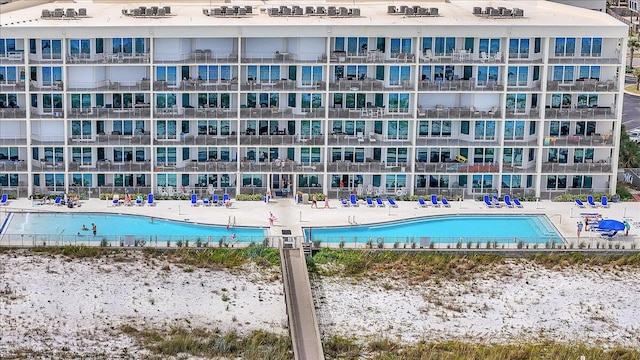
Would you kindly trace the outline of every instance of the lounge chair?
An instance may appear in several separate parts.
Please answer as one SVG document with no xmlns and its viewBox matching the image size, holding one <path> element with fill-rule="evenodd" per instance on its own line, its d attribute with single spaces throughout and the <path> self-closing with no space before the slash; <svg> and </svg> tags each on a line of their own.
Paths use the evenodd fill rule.
<svg viewBox="0 0 640 360">
<path fill-rule="evenodd" d="M 502 207 L 502 205 L 497 195 L 493 195 L 492 198 L 492 202 L 494 206 L 494 207 L 498 208 Z"/>
<path fill-rule="evenodd" d="M 387 200 L 388 202 L 390 207 L 397 208 L 398 206 L 392 198 L 388 198 Z"/>
<path fill-rule="evenodd" d="M 523 208 L 523 206 L 520 202 L 519 199 L 515 198 L 512 200 L 514 204 L 517 208 Z"/>
<path fill-rule="evenodd" d="M 601 199 L 601 207 L 604 208 L 609 208 L 608 200 L 607 196 L 602 196 Z"/>
<path fill-rule="evenodd" d="M 346 198 L 341 198 L 340 201 L 341 201 L 341 205 L 344 207 L 349 207 L 349 203 Z"/>
<path fill-rule="evenodd" d="M 213 194 L 211 202 L 216 206 L 221 206 L 222 204 L 219 199 L 219 196 L 217 194 Z"/>
<path fill-rule="evenodd" d="M 485 205 L 489 208 L 494 208 L 494 204 L 490 201 L 489 195 L 484 195 L 483 200 Z"/>
<path fill-rule="evenodd" d="M 419 206 L 424 208 L 428 206 L 427 205 L 423 198 L 418 198 L 418 200 Z"/>
<path fill-rule="evenodd" d="M 594 201 L 593 198 L 593 196 L 589 195 L 587 198 L 587 202 L 590 207 L 592 208 L 596 208 L 597 206 Z"/>
<path fill-rule="evenodd" d="M 203 206 L 207 207 L 211 206 L 211 203 L 207 197 L 204 197 L 202 200 L 202 202 Z"/>
<path fill-rule="evenodd" d="M 198 206 L 197 194 L 192 194 L 191 197 L 191 202 L 190 200 L 191 206 Z"/>
<path fill-rule="evenodd" d="M 442 206 L 445 207 L 450 208 L 451 206 L 449 202 L 448 202 L 446 198 L 443 197 L 441 200 Z"/>
<path fill-rule="evenodd" d="M 147 202 L 147 206 L 155 206 L 154 196 L 155 195 L 151 193 L 149 194 L 148 195 Z"/>
<path fill-rule="evenodd" d="M 374 201 L 370 198 L 366 198 L 367 207 L 373 207 L 376 205 L 372 202 Z"/>
<path fill-rule="evenodd" d="M 431 205 L 435 207 L 440 207 L 440 205 L 437 199 L 437 195 L 433 194 L 432 196 L 431 194 Z"/>
<path fill-rule="evenodd" d="M 351 194 L 350 199 L 350 205 L 353 207 L 357 207 L 359 206 L 356 195 L 355 194 Z"/>
<path fill-rule="evenodd" d="M 225 203 L 230 202 L 230 197 L 228 193 L 224 193 L 226 194 L 223 194 L 223 200 L 222 198 L 223 204 L 227 204 Z"/>
<path fill-rule="evenodd" d="M 580 208 L 585 208 L 585 206 L 583 202 L 579 199 L 576 198 L 574 201 L 576 205 Z"/>
<path fill-rule="evenodd" d="M 514 208 L 514 204 L 511 202 L 510 195 L 505 195 L 504 198 L 504 202 L 506 207 L 509 208 Z"/>
<path fill-rule="evenodd" d="M 2 196 L 0 200 L 0 205 L 7 205 L 8 201 L 8 194 L 2 194 Z"/>
<path fill-rule="evenodd" d="M 376 198 L 376 203 L 378 207 L 385 207 L 385 204 L 383 200 L 379 198 Z"/>
</svg>

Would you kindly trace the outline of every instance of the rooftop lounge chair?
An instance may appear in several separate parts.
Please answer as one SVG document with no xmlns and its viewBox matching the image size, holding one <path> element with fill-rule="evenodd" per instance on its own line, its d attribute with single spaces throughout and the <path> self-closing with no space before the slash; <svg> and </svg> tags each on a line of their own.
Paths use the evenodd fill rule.
<svg viewBox="0 0 640 360">
<path fill-rule="evenodd" d="M 424 208 L 428 206 L 427 205 L 423 198 L 418 198 L 418 200 L 419 206 Z"/>
<path fill-rule="evenodd" d="M 437 199 L 437 195 L 433 194 L 432 196 L 431 194 L 431 205 L 435 207 L 440 207 L 440 205 Z"/>
<path fill-rule="evenodd" d="M 485 205 L 489 208 L 494 208 L 494 204 L 490 201 L 489 195 L 484 195 L 483 200 Z"/>
<path fill-rule="evenodd" d="M 341 201 L 341 205 L 344 207 L 349 207 L 349 204 L 346 198 L 341 198 L 340 201 Z"/>
<path fill-rule="evenodd" d="M 509 208 L 514 208 L 514 204 L 511 202 L 510 195 L 505 195 L 504 198 L 504 202 L 506 207 Z"/>
<path fill-rule="evenodd" d="M 523 208 L 523 206 L 520 202 L 519 199 L 515 198 L 513 200 L 514 205 L 518 208 Z"/>
<path fill-rule="evenodd" d="M 373 207 L 376 205 L 372 202 L 374 201 L 370 198 L 366 198 L 367 207 Z"/>
<path fill-rule="evenodd" d="M 353 207 L 357 207 L 359 206 L 356 195 L 355 194 L 351 194 L 350 199 L 350 205 Z"/>
<path fill-rule="evenodd" d="M 376 202 L 379 208 L 380 207 L 385 207 L 385 204 L 382 199 L 378 198 L 376 198 Z"/>
<path fill-rule="evenodd" d="M 398 206 L 392 198 L 388 198 L 387 200 L 388 202 L 390 207 L 397 208 Z"/>
<path fill-rule="evenodd" d="M 580 208 L 585 208 L 585 206 L 583 202 L 579 199 L 576 198 L 574 201 L 576 205 Z"/>
<path fill-rule="evenodd" d="M 587 203 L 588 203 L 590 207 L 595 208 L 598 206 L 594 203 L 593 196 L 589 195 L 587 198 Z"/>
<path fill-rule="evenodd" d="M 198 206 L 197 194 L 192 194 L 191 197 L 191 202 L 190 200 L 191 206 Z"/>
<path fill-rule="evenodd" d="M 0 200 L 0 205 L 7 205 L 8 201 L 8 194 L 2 194 L 2 196 Z"/>
<path fill-rule="evenodd" d="M 154 198 L 154 194 L 150 193 L 151 194 L 148 194 L 147 202 L 147 206 L 155 206 Z"/>
<path fill-rule="evenodd" d="M 609 208 L 608 200 L 607 196 L 602 196 L 601 199 L 601 207 L 605 208 Z"/>
</svg>

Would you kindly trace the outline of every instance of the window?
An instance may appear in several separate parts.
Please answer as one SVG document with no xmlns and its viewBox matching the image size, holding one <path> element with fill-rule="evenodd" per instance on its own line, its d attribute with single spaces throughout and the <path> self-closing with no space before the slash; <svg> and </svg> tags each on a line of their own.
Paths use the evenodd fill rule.
<svg viewBox="0 0 640 360">
<path fill-rule="evenodd" d="M 572 181 L 572 187 L 575 188 L 580 188 L 591 189 L 592 187 L 592 180 L 593 182 L 592 176 L 591 176 L 574 175 Z"/>
<path fill-rule="evenodd" d="M 407 148 L 397 148 L 391 147 L 387 149 L 387 153 L 386 160 L 387 164 L 402 165 L 407 164 L 408 160 L 408 155 L 407 157 L 408 152 Z"/>
<path fill-rule="evenodd" d="M 389 120 L 387 124 L 388 128 L 387 135 L 388 139 L 408 139 L 408 121 L 397 121 Z"/>
<path fill-rule="evenodd" d="M 302 86 L 311 86 L 323 80 L 322 71 L 322 66 L 302 66 Z M 274 80 L 271 81 L 276 81 L 279 79 L 277 78 Z"/>
<path fill-rule="evenodd" d="M 499 70 L 498 66 L 478 66 L 477 80 L 479 86 L 483 86 L 489 82 L 495 83 L 498 79 L 498 74 Z"/>
<path fill-rule="evenodd" d="M 530 39 L 509 39 L 509 58 L 522 59 L 529 58 L 529 49 Z"/>
<path fill-rule="evenodd" d="M 176 157 L 177 149 L 174 147 L 160 147 L 156 149 L 156 161 L 158 165 L 164 165 L 168 164 L 175 165 L 176 163 Z M 114 156 L 114 161 L 119 161 Z M 115 153 L 115 148 L 114 151 Z"/>
<path fill-rule="evenodd" d="M 419 122 L 419 129 L 418 131 L 420 136 L 435 137 L 451 137 L 451 120 L 435 120 L 429 121 L 423 120 Z M 428 131 L 431 129 L 431 132 Z"/>
<path fill-rule="evenodd" d="M 585 136 L 583 135 L 589 136 L 594 135 L 592 134 L 596 132 L 596 122 L 594 121 L 577 121 L 576 123 L 575 134 Z"/>
<path fill-rule="evenodd" d="M 167 94 L 156 94 L 156 108 L 160 109 L 169 108 L 173 108 L 176 104 L 176 94 L 174 93 L 169 93 Z"/>
<path fill-rule="evenodd" d="M 201 80 L 213 83 L 217 83 L 220 80 L 229 80 L 232 78 L 231 73 L 231 66 L 198 66 L 198 80 Z M 256 80 L 258 78 L 257 73 L 257 67 L 253 66 L 248 68 L 252 68 L 253 72 L 248 72 L 248 79 Z"/>
<path fill-rule="evenodd" d="M 302 93 L 301 96 L 301 107 L 304 111 L 305 108 L 307 111 L 312 108 L 315 109 L 322 108 L 322 94 L 318 93 Z"/>
<path fill-rule="evenodd" d="M 18 75 L 17 68 L 13 66 L 9 66 L 5 67 L 4 66 L 0 66 L 0 84 L 11 84 L 16 83 L 18 79 L 17 76 Z"/>
<path fill-rule="evenodd" d="M 405 93 L 390 93 L 388 99 L 388 105 L 387 107 L 389 112 L 409 113 L 409 94 Z"/>
<path fill-rule="evenodd" d="M 549 190 L 566 189 L 567 187 L 567 176 L 565 175 L 548 175 L 547 178 L 547 189 Z"/>
<path fill-rule="evenodd" d="M 455 37 L 436 37 L 435 40 L 434 54 L 437 55 L 452 54 L 456 46 Z"/>
<path fill-rule="evenodd" d="M 387 174 L 385 177 L 385 187 L 390 191 L 396 191 L 396 189 L 405 188 L 406 186 L 406 175 L 402 174 L 403 175 L 395 174 Z"/>
<path fill-rule="evenodd" d="M 91 53 L 90 43 L 90 39 L 72 39 L 70 40 L 69 41 L 69 47 L 70 47 L 69 51 L 71 55 L 87 54 L 87 55 Z"/>
<path fill-rule="evenodd" d="M 42 76 L 41 78 L 42 82 L 42 86 L 46 87 L 50 87 L 62 81 L 62 68 L 60 67 L 43 66 L 41 69 Z"/>
<path fill-rule="evenodd" d="M 508 66 L 508 86 L 528 86 L 528 66 Z"/>
<path fill-rule="evenodd" d="M 523 148 L 505 148 L 503 151 L 503 164 L 510 166 L 522 166 L 523 162 Z"/>
<path fill-rule="evenodd" d="M 79 121 L 75 120 L 71 122 L 71 129 L 72 137 L 76 138 L 89 139 L 91 138 L 92 131 L 91 130 L 91 121 Z"/>
<path fill-rule="evenodd" d="M 47 94 L 42 94 L 42 105 L 43 109 L 47 110 L 50 109 L 63 109 L 62 94 L 55 94 L 57 93 L 52 94 L 46 93 Z"/>
<path fill-rule="evenodd" d="M 92 149 L 89 147 L 73 147 L 72 150 L 72 161 L 77 163 L 81 165 L 91 165 L 92 163 Z"/>
<path fill-rule="evenodd" d="M 600 57 L 602 49 L 602 38 L 582 38 L 581 47 L 581 56 L 592 57 Z"/>
<path fill-rule="evenodd" d="M 522 93 L 508 93 L 506 100 L 506 108 L 514 113 L 524 114 L 526 111 L 526 94 Z"/>
<path fill-rule="evenodd" d="M 19 160 L 19 155 L 18 148 L 16 147 L 0 147 L 0 160 Z"/>
<path fill-rule="evenodd" d="M 19 178 L 18 174 L 13 173 L 7 174 L 9 173 L 3 173 L 1 174 L 0 175 L 0 186 L 10 186 L 14 187 L 19 186 Z"/>
<path fill-rule="evenodd" d="M 0 38 L 0 55 L 5 56 L 10 53 L 16 51 L 16 40 L 11 38 L 3 39 Z"/>
<path fill-rule="evenodd" d="M 316 163 L 321 161 L 320 159 L 321 149 L 319 148 L 307 148 L 303 147 L 302 149 L 301 147 L 301 162 L 304 163 Z"/>
<path fill-rule="evenodd" d="M 71 94 L 71 105 L 72 109 L 89 109 L 92 107 L 91 104 L 91 95 L 89 94 Z"/>
<path fill-rule="evenodd" d="M 406 80 L 408 82 L 411 78 L 410 66 L 389 66 L 389 85 L 394 86 L 403 84 Z"/>
<path fill-rule="evenodd" d="M 10 108 L 14 108 L 18 106 L 19 106 L 17 99 L 17 94 L 13 94 L 9 93 L 9 94 L 0 93 L 0 106 L 2 106 Z M 37 100 L 37 95 L 32 95 L 32 101 L 34 96 Z M 31 106 L 37 107 L 37 101 L 36 99 L 36 104 Z"/>
<path fill-rule="evenodd" d="M 280 66 L 271 66 L 265 65 L 261 66 L 247 66 L 247 81 L 258 81 L 258 79 L 260 83 L 272 83 L 280 80 Z M 209 68 L 215 68 L 212 72 L 217 73 L 217 66 L 209 66 Z M 202 68 L 207 68 L 207 66 L 202 66 Z"/>
<path fill-rule="evenodd" d="M 174 120 L 165 121 L 167 120 L 158 120 L 156 123 L 156 135 L 158 139 L 177 139 L 177 122 Z M 128 124 L 129 132 L 131 131 L 131 123 L 129 120 Z M 114 128 L 116 123 L 114 122 Z"/>
<path fill-rule="evenodd" d="M 311 135 L 316 136 L 322 134 L 322 120 L 302 120 L 300 123 L 300 135 Z M 364 121 L 362 121 L 362 128 L 364 128 Z M 360 123 L 360 121 L 357 122 Z"/>
<path fill-rule="evenodd" d="M 504 134 L 505 140 L 523 140 L 524 136 L 525 122 L 518 120 L 519 121 L 505 120 L 505 127 Z"/>
<path fill-rule="evenodd" d="M 598 94 L 578 94 L 577 99 L 578 99 L 577 103 L 577 107 L 579 108 L 596 107 L 598 106 Z"/>
<path fill-rule="evenodd" d="M 600 66 L 580 66 L 579 69 L 579 78 L 582 79 L 592 79 L 599 80 L 600 78 Z"/>
<path fill-rule="evenodd" d="M 503 189 L 508 188 L 520 188 L 521 186 L 521 175 L 502 175 L 502 184 L 501 184 Z"/>
<path fill-rule="evenodd" d="M 177 67 L 173 66 L 156 66 L 156 81 L 165 81 L 167 84 L 176 85 L 178 80 L 177 75 Z"/>
<path fill-rule="evenodd" d="M 490 55 L 492 55 L 500 51 L 500 39 L 492 38 L 494 39 L 486 39 L 488 38 L 482 39 L 482 37 L 479 41 L 479 52 L 484 52 Z"/>
<path fill-rule="evenodd" d="M 556 38 L 555 43 L 555 56 L 572 56 L 575 54 L 576 38 Z"/>
<path fill-rule="evenodd" d="M 553 69 L 553 80 L 556 81 L 571 83 L 574 81 L 574 67 L 572 66 L 554 66 Z"/>
<path fill-rule="evenodd" d="M 359 66 L 352 65 L 348 66 L 340 66 L 336 66 L 334 73 L 334 79 L 337 80 L 343 78 L 350 80 L 363 80 L 367 78 L 367 66 Z M 320 78 L 318 81 L 322 80 L 321 77 L 321 70 L 319 74 Z"/>
<path fill-rule="evenodd" d="M 551 107 L 554 108 L 570 108 L 572 104 L 572 98 L 571 94 L 552 94 L 551 97 Z"/>
<path fill-rule="evenodd" d="M 472 176 L 472 187 L 478 191 L 483 192 L 486 190 L 490 190 L 493 189 L 493 175 L 486 175 L 476 174 Z M 462 185 L 462 182 L 459 183 Z"/>
<path fill-rule="evenodd" d="M 131 38 L 113 38 L 112 41 L 112 52 L 115 54 L 122 53 L 129 54 L 133 54 L 133 39 Z"/>
<path fill-rule="evenodd" d="M 55 59 L 59 60 L 62 59 L 62 41 L 60 40 L 43 39 L 41 42 L 41 55 L 43 59 Z"/>
<path fill-rule="evenodd" d="M 411 38 L 392 38 L 391 41 L 391 54 L 406 53 L 411 53 L 412 51 Z"/>
<path fill-rule="evenodd" d="M 475 121 L 475 125 L 474 140 L 495 140 L 495 130 L 496 122 L 492 120 L 485 121 L 486 120 Z"/>
</svg>

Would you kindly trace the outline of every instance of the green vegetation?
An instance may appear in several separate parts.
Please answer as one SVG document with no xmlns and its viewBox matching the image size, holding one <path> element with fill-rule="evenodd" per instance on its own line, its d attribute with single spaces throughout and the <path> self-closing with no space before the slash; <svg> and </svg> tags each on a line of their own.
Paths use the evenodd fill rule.
<svg viewBox="0 0 640 360">
<path fill-rule="evenodd" d="M 154 354 L 164 356 L 176 356 L 180 354 L 210 358 L 222 358 L 231 359 L 240 358 L 250 360 L 261 360 L 265 359 L 278 360 L 292 360 L 291 340 L 287 337 L 263 331 L 253 331 L 244 337 L 234 332 L 222 332 L 218 330 L 174 328 L 165 332 L 144 329 L 139 330 L 131 326 L 123 326 L 120 331 L 135 338 L 139 346 L 149 350 Z"/>
<path fill-rule="evenodd" d="M 431 281 L 435 278 L 462 278 L 486 269 L 489 265 L 502 264 L 506 259 L 498 255 L 480 255 L 476 254 L 456 255 L 448 255 L 428 252 L 396 251 L 371 251 L 340 249 L 323 249 L 312 258 L 308 260 L 308 267 L 310 272 L 328 276 L 375 276 L 379 273 L 393 271 L 401 273 L 411 281 Z M 579 253 L 553 254 L 548 255 L 536 254 L 523 260 L 547 267 L 584 265 L 640 267 L 640 254 L 636 253 L 630 255 L 618 256 L 609 255 L 605 256 L 586 256 Z"/>
<path fill-rule="evenodd" d="M 143 252 L 145 256 L 168 260 L 170 262 L 189 265 L 195 267 L 208 268 L 212 267 L 229 268 L 237 267 L 252 261 L 261 266 L 280 266 L 280 261 L 278 249 L 253 244 L 245 248 L 203 248 L 199 249 L 193 248 L 183 248 L 168 250 L 158 250 L 151 248 L 144 248 Z M 132 250 L 105 249 L 107 248 L 80 246 L 47 246 L 45 247 L 35 247 L 28 250 L 37 253 L 44 253 L 54 255 L 61 255 L 73 258 L 108 257 L 125 258 L 132 254 Z M 3 251 L 13 251 L 13 249 L 2 247 Z"/>
<path fill-rule="evenodd" d="M 264 194 L 237 194 L 235 198 L 237 202 L 238 201 L 263 201 L 263 198 Z"/>
<path fill-rule="evenodd" d="M 416 344 L 401 344 L 385 339 L 372 341 L 366 345 L 360 345 L 353 339 L 334 336 L 324 342 L 324 346 L 327 359 L 355 359 L 364 358 L 378 360 L 431 360 L 440 359 L 453 360 L 474 359 L 493 360 L 516 359 L 578 359 L 583 355 L 588 359 L 610 360 L 633 359 L 640 357 L 640 351 L 636 349 L 616 348 L 606 350 L 581 344 L 563 344 L 552 342 L 548 342 L 537 344 L 531 343 L 506 345 L 498 344 L 478 344 L 453 341 L 438 343 L 420 342 Z"/>
</svg>

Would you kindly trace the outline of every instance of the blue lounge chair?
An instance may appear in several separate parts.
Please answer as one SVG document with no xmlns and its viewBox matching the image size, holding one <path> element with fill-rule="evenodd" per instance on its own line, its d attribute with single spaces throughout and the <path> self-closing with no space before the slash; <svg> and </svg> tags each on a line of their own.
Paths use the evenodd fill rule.
<svg viewBox="0 0 640 360">
<path fill-rule="evenodd" d="M 366 198 L 367 207 L 373 207 L 376 205 L 372 202 L 374 201 L 370 198 Z"/>
<path fill-rule="evenodd" d="M 197 194 L 192 194 L 191 197 L 191 202 L 190 200 L 191 206 L 198 206 Z"/>
<path fill-rule="evenodd" d="M 203 206 L 207 206 L 205 207 L 211 206 L 211 203 L 207 197 L 206 197 L 202 199 Z"/>
<path fill-rule="evenodd" d="M 349 207 L 349 204 L 346 198 L 341 198 L 340 201 L 341 201 L 341 205 L 344 207 Z"/>
<path fill-rule="evenodd" d="M 587 198 L 587 202 L 590 207 L 594 208 L 598 207 L 597 206 L 594 201 L 593 198 L 593 196 L 589 195 Z"/>
<path fill-rule="evenodd" d="M 135 205 L 137 206 L 141 206 L 145 203 L 144 202 L 142 195 L 140 195 L 136 198 Z"/>
<path fill-rule="evenodd" d="M 523 208 L 523 205 L 520 203 L 519 199 L 515 198 L 514 197 L 513 202 L 517 208 Z"/>
<path fill-rule="evenodd" d="M 230 198 L 229 194 L 225 193 L 224 195 L 223 193 L 223 204 L 226 205 L 228 201 L 229 202 L 230 202 Z"/>
<path fill-rule="evenodd" d="M 212 198 L 212 203 L 217 206 L 221 206 L 222 204 L 221 202 L 220 204 L 219 196 L 216 194 L 214 194 Z"/>
<path fill-rule="evenodd" d="M 580 208 L 585 208 L 585 206 L 583 202 L 579 199 L 576 198 L 574 201 L 576 205 Z"/>
<path fill-rule="evenodd" d="M 601 207 L 604 208 L 609 208 L 608 200 L 607 196 L 602 196 L 601 199 Z"/>
<path fill-rule="evenodd" d="M 147 206 L 155 206 L 154 198 L 154 194 L 150 193 L 151 194 L 148 194 L 147 202 Z"/>
<path fill-rule="evenodd" d="M 0 205 L 7 205 L 8 201 L 8 194 L 2 194 L 2 196 L 0 200 Z"/>
<path fill-rule="evenodd" d="M 442 206 L 445 207 L 450 208 L 451 206 L 449 202 L 448 202 L 446 198 L 443 197 L 441 200 Z"/>
<path fill-rule="evenodd" d="M 397 208 L 398 206 L 392 198 L 388 198 L 387 200 L 388 202 L 390 207 Z"/>
<path fill-rule="evenodd" d="M 433 194 L 432 196 L 431 194 L 431 205 L 435 207 L 439 207 L 440 205 L 437 199 L 437 195 Z"/>
<path fill-rule="evenodd" d="M 378 198 L 376 198 L 376 202 L 379 208 L 380 207 L 385 207 L 385 204 L 382 199 Z"/>
<path fill-rule="evenodd" d="M 494 204 L 490 201 L 489 195 L 484 195 L 483 200 L 485 205 L 489 208 L 494 208 Z"/>
<path fill-rule="evenodd" d="M 514 204 L 511 202 L 510 195 L 505 195 L 504 198 L 504 202 L 506 207 L 509 208 L 514 208 Z"/>
<path fill-rule="evenodd" d="M 418 198 L 418 200 L 419 206 L 424 208 L 428 206 L 427 205 L 423 198 Z"/>
<path fill-rule="evenodd" d="M 355 194 L 351 194 L 350 199 L 350 205 L 353 207 L 357 207 L 359 206 L 356 195 Z"/>
</svg>

